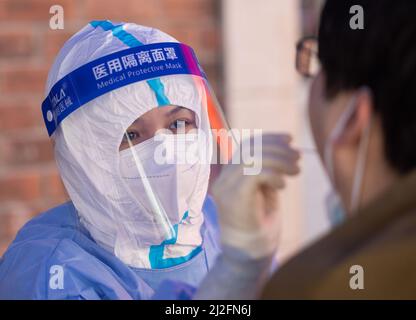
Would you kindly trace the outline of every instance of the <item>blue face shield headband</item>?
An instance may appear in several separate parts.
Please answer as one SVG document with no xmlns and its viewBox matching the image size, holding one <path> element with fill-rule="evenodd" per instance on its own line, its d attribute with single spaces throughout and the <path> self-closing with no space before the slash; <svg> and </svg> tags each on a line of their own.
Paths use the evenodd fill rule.
<svg viewBox="0 0 416 320">
<path fill-rule="evenodd" d="M 205 74 L 197 60 L 192 48 L 184 44 L 170 42 L 139 46 L 120 51 L 100 58 L 81 66 L 64 77 L 55 84 L 42 104 L 42 112 L 49 137 L 53 134 L 61 122 L 69 115 L 83 105 L 96 98 L 111 91 L 133 83 L 170 75 L 181 74 L 195 75 L 207 79 Z"/>
</svg>

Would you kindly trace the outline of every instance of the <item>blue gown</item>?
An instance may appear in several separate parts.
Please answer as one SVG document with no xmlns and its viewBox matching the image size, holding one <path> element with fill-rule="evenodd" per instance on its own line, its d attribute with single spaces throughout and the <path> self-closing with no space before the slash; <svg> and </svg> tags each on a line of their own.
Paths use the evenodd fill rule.
<svg viewBox="0 0 416 320">
<path fill-rule="evenodd" d="M 215 206 L 211 199 L 207 196 L 203 209 L 205 220 L 201 230 L 203 237 L 202 250 L 189 261 L 173 267 L 162 269 L 137 269 L 129 267 L 116 257 L 95 243 L 86 229 L 82 227 L 72 202 L 68 202 L 50 210 L 29 221 L 18 233 L 15 239 L 0 260 L 0 299 L 167 299 L 188 299 L 212 265 L 220 250 L 219 235 Z"/>
</svg>

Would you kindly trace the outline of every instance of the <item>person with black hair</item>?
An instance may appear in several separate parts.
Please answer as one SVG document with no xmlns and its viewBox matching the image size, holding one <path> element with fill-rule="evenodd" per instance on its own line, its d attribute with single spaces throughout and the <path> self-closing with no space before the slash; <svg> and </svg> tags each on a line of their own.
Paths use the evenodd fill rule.
<svg viewBox="0 0 416 320">
<path fill-rule="evenodd" d="M 301 74 L 313 78 L 309 101 L 309 116 L 314 139 L 325 168 L 340 201 L 333 211 L 334 222 L 338 225 L 327 235 L 298 254 L 282 266 L 268 279 L 270 257 L 251 259 L 249 253 L 227 246 L 197 292 L 195 298 L 256 298 L 277 299 L 281 298 L 322 299 L 416 299 L 416 138 L 416 21 L 414 17 L 416 1 L 375 0 L 327 0 L 322 11 L 318 38 L 308 37 L 298 43 L 296 65 Z M 273 193 L 264 192 L 264 180 L 253 181 L 252 177 L 239 176 L 238 185 L 232 179 L 241 168 L 228 165 L 213 188 L 223 230 L 230 229 L 231 222 L 221 216 L 233 215 L 243 221 L 262 214 L 264 223 L 257 222 L 258 229 L 267 230 L 267 221 L 279 214 L 278 210 L 267 210 L 267 205 Z M 351 29 L 350 24 L 352 5 L 361 5 L 365 21 L 363 29 Z M 242 207 L 237 198 L 246 189 L 254 190 L 249 206 Z M 234 232 L 244 230 L 234 223 Z M 277 241 L 273 236 L 268 241 Z"/>
</svg>

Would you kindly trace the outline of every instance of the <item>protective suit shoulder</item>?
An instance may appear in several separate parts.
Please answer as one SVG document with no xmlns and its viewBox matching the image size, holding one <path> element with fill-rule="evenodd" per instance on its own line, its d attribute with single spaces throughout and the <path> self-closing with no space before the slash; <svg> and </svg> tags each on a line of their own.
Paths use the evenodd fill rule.
<svg viewBox="0 0 416 320">
<path fill-rule="evenodd" d="M 148 298 L 154 293 L 144 282 L 139 279 L 120 261 L 100 247 L 85 234 L 79 228 L 75 209 L 71 203 L 67 203 L 44 213 L 28 222 L 21 230 L 0 261 L 0 299 L 143 299 Z"/>
<path fill-rule="evenodd" d="M 79 232 L 81 227 L 78 219 L 77 214 L 72 202 L 67 202 L 56 207 L 50 209 L 29 220 L 18 232 L 15 239 L 9 249 L 20 242 L 24 241 L 49 238 L 48 239 L 54 238 L 61 239 L 62 237 L 62 231 L 65 230 L 68 235 L 75 232 Z"/>
</svg>

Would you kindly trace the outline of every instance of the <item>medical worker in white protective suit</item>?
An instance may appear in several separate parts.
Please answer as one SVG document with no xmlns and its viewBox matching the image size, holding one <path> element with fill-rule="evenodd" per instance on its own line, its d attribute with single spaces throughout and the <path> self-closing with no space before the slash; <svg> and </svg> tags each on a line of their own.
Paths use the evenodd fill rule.
<svg viewBox="0 0 416 320">
<path fill-rule="evenodd" d="M 189 47 L 180 44 L 172 37 L 158 30 L 129 23 L 115 23 L 108 21 L 93 21 L 67 41 L 59 53 L 49 73 L 46 87 L 43 114 L 54 145 L 57 164 L 71 201 L 51 209 L 28 222 L 19 232 L 0 262 L 0 299 L 135 299 L 166 298 L 178 299 L 189 297 L 212 265 L 219 249 L 215 207 L 207 193 L 210 171 L 210 161 L 213 142 L 208 114 L 217 120 L 221 118 L 203 73 Z M 181 151 L 192 150 L 195 160 L 182 159 Z"/>
</svg>

